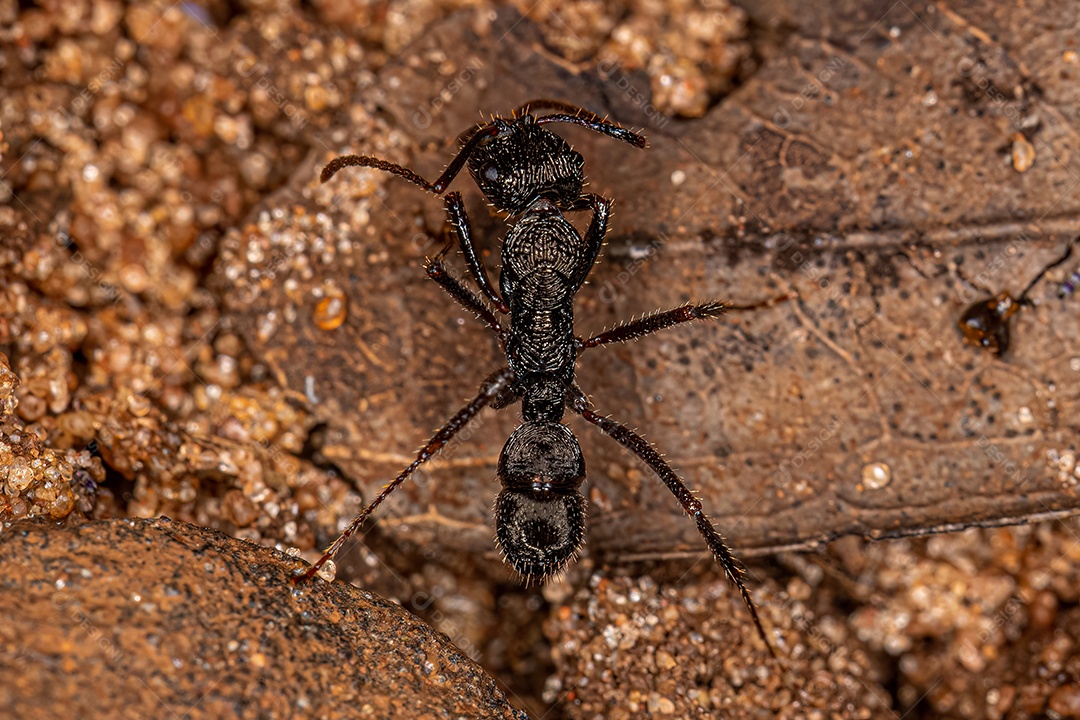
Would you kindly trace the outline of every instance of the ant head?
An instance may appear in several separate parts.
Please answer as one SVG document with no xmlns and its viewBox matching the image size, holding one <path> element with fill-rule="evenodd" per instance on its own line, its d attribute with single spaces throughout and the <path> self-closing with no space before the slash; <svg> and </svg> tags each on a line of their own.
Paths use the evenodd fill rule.
<svg viewBox="0 0 1080 720">
<path fill-rule="evenodd" d="M 489 202 L 500 210 L 514 214 L 522 213 L 536 197 L 546 197 L 562 209 L 568 209 L 580 197 L 584 181 L 584 160 L 581 154 L 573 150 L 565 140 L 540 126 L 532 115 L 526 114 L 513 120 L 495 119 L 491 125 L 479 131 L 484 136 L 468 159 L 469 172 Z"/>
<path fill-rule="evenodd" d="M 555 422 L 527 422 L 519 427 L 507 441 L 498 464 L 498 476 L 504 488 L 495 501 L 496 539 L 509 565 L 528 579 L 543 579 L 559 572 L 573 559 L 583 542 L 586 501 L 577 489 L 585 478 L 585 465 L 578 442 L 567 426 Z"/>
</svg>

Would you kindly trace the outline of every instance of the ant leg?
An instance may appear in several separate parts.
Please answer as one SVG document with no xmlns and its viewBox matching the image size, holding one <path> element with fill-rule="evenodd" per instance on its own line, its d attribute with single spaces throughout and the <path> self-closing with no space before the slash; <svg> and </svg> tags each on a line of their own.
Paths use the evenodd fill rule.
<svg viewBox="0 0 1080 720">
<path fill-rule="evenodd" d="M 426 260 L 424 267 L 429 278 L 436 282 L 464 308 L 472 312 L 493 331 L 497 334 L 500 340 L 505 340 L 505 331 L 494 314 L 480 299 L 477 295 L 461 284 L 459 280 L 449 273 L 444 265 L 441 254 L 434 259 Z"/>
<path fill-rule="evenodd" d="M 579 352 L 594 347 L 637 339 L 661 330 L 698 319 L 709 319 L 716 318 L 729 311 L 748 311 L 766 308 L 789 300 L 793 295 L 787 294 L 749 305 L 728 305 L 718 302 L 707 303 L 696 305 L 689 303 L 667 311 L 658 312 L 619 325 L 612 329 L 585 340 L 577 340 Z"/>
<path fill-rule="evenodd" d="M 432 457 L 443 447 L 471 420 L 485 407 L 504 395 L 505 390 L 514 379 L 513 372 L 507 368 L 502 368 L 486 379 L 476 397 L 456 414 L 437 432 L 419 452 L 415 460 L 392 481 L 385 486 L 378 496 L 359 513 L 341 535 L 329 546 L 324 554 L 313 566 L 303 573 L 294 576 L 294 583 L 308 580 L 316 574 L 324 564 L 335 556 L 344 544 L 356 531 L 379 505 L 421 465 Z"/>
<path fill-rule="evenodd" d="M 643 438 L 622 424 L 593 412 L 583 394 L 578 394 L 571 404 L 571 408 L 610 437 L 634 453 L 652 469 L 674 495 L 684 510 L 696 524 L 701 534 L 730 581 L 736 586 L 751 616 L 757 631 L 773 658 L 779 661 L 760 620 L 756 607 L 743 580 L 744 569 L 703 511 L 701 503 L 655 449 Z"/>
<path fill-rule="evenodd" d="M 594 214 L 585 235 L 585 259 L 578 265 L 578 269 L 568 278 L 568 282 L 575 292 L 581 287 L 595 264 L 606 235 L 611 205 L 610 201 L 598 195 L 592 194 L 584 194 L 581 199 L 591 207 Z"/>
<path fill-rule="evenodd" d="M 727 310 L 726 306 L 718 302 L 699 305 L 686 304 L 671 310 L 651 314 L 619 325 L 612 329 L 594 336 L 586 340 L 577 340 L 579 352 L 590 348 L 608 344 L 623 342 L 639 338 L 670 327 L 697 319 L 717 318 Z"/>
<path fill-rule="evenodd" d="M 436 181 L 431 183 L 410 169 L 372 156 L 349 155 L 339 156 L 326 165 L 321 172 L 320 181 L 324 183 L 328 181 L 338 172 L 346 167 L 367 167 L 382 170 L 398 176 L 436 195 L 441 194 L 463 168 L 469 157 L 484 139 L 498 130 L 493 124 L 477 127 L 465 141 L 461 149 Z"/>
<path fill-rule="evenodd" d="M 577 125 L 624 142 L 639 148 L 645 148 L 648 144 L 647 137 L 626 129 L 614 123 L 600 118 L 591 112 L 585 117 L 576 114 L 562 113 L 557 113 L 536 118 L 536 124 L 541 125 L 552 123 L 564 123 Z"/>
<path fill-rule="evenodd" d="M 525 114 L 530 114 L 537 110 L 556 110 L 568 114 L 573 114 L 579 116 L 598 122 L 605 122 L 604 119 L 588 110 L 572 104 L 559 100 L 544 98 L 532 100 L 520 106 L 512 111 L 513 117 L 519 117 Z"/>
<path fill-rule="evenodd" d="M 457 233 L 460 245 L 470 272 L 483 294 L 496 308 L 500 313 L 509 313 L 509 308 L 492 285 L 485 267 L 481 261 L 471 231 L 471 227 L 462 198 L 460 193 L 454 192 L 446 196 L 445 203 L 450 222 Z"/>
</svg>

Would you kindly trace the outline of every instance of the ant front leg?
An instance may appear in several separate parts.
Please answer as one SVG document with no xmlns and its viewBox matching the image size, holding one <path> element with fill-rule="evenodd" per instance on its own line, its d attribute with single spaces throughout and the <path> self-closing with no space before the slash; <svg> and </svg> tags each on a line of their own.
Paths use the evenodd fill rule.
<svg viewBox="0 0 1080 720">
<path fill-rule="evenodd" d="M 755 605 L 743 580 L 745 570 L 702 509 L 701 503 L 655 449 L 643 438 L 627 427 L 590 409 L 585 395 L 577 387 L 567 402 L 572 409 L 607 435 L 628 449 L 649 466 L 670 490 L 686 513 L 693 521 L 730 581 L 736 586 L 760 636 L 774 659 L 779 660 L 761 622 Z"/>
<path fill-rule="evenodd" d="M 689 303 L 673 309 L 654 313 L 619 325 L 612 329 L 585 340 L 577 340 L 579 352 L 594 347 L 637 339 L 665 329 L 696 320 L 717 318 L 729 311 L 749 311 L 767 308 L 790 299 L 794 296 L 787 294 L 756 303 L 747 305 L 728 305 L 718 302 L 713 302 L 696 305 Z"/>
<path fill-rule="evenodd" d="M 460 245 L 470 272 L 483 294 L 496 308 L 500 313 L 509 313 L 509 308 L 499 295 L 490 281 L 486 268 L 481 261 L 471 232 L 471 228 L 463 201 L 460 193 L 454 192 L 447 195 L 445 203 L 450 222 L 458 236 Z"/>
<path fill-rule="evenodd" d="M 555 114 L 537 117 L 537 123 L 541 125 L 552 123 L 564 123 L 575 124 L 643 149 L 648 145 L 646 137 L 622 127 L 585 109 L 561 101 L 548 99 L 538 99 L 530 102 L 516 109 L 512 114 L 516 117 L 542 109 L 558 111 Z"/>
<path fill-rule="evenodd" d="M 507 390 L 514 380 L 514 374 L 509 368 L 503 368 L 493 374 L 486 379 L 476 397 L 456 414 L 437 432 L 419 452 L 415 460 L 392 481 L 385 486 L 378 496 L 359 513 L 345 530 L 327 549 L 321 558 L 306 571 L 294 576 L 294 582 L 306 581 L 318 573 L 324 564 L 334 558 L 344 544 L 362 525 L 371 514 L 393 491 L 412 475 L 414 471 L 436 454 L 439 450 L 452 440 L 455 435 L 485 407 L 505 398 Z"/>
<path fill-rule="evenodd" d="M 606 235 L 610 213 L 611 202 L 596 194 L 586 194 L 581 197 L 582 202 L 587 203 L 584 207 L 591 207 L 593 211 L 593 216 L 584 238 L 585 248 L 582 260 L 569 278 L 570 285 L 576 292 L 584 283 L 592 269 L 595 265 Z"/>
</svg>

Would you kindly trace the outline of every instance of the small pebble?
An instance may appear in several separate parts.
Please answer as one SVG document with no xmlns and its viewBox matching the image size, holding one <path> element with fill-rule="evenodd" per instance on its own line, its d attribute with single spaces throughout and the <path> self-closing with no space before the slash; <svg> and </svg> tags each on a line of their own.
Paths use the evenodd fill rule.
<svg viewBox="0 0 1080 720">
<path fill-rule="evenodd" d="M 1035 161 L 1035 150 L 1032 144 L 1021 134 L 1017 133 L 1014 137 L 1012 147 L 1012 161 L 1014 169 L 1018 172 L 1022 173 L 1031 168 Z"/>
<path fill-rule="evenodd" d="M 325 331 L 329 331 L 339 328 L 344 322 L 347 315 L 347 300 L 342 293 L 329 294 L 320 300 L 316 306 L 313 319 L 317 327 Z"/>
<path fill-rule="evenodd" d="M 872 490 L 876 490 L 886 487 L 891 482 L 892 476 L 890 465 L 880 462 L 865 465 L 862 471 L 862 482 L 865 487 Z"/>
<path fill-rule="evenodd" d="M 336 563 L 332 560 L 327 560 L 317 573 L 318 577 L 328 582 L 333 582 L 336 576 Z"/>
</svg>

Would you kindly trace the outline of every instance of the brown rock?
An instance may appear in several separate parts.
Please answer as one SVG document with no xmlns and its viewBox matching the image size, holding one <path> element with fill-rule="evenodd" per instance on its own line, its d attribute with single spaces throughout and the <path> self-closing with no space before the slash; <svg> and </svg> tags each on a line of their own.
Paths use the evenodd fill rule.
<svg viewBox="0 0 1080 720">
<path fill-rule="evenodd" d="M 320 717 L 424 718 L 445 717 L 522 718 L 488 676 L 439 634 L 396 605 L 342 583 L 293 586 L 289 581 L 296 562 L 283 553 L 229 538 L 217 532 L 163 518 L 150 521 L 129 520 L 91 523 L 69 529 L 28 522 L 7 530 L 0 559 L 0 614 L 5 620 L 0 629 L 0 717 L 146 718 L 150 717 L 237 718 Z"/>
</svg>

